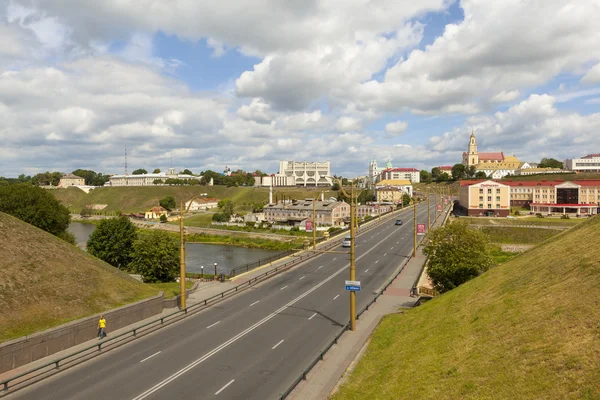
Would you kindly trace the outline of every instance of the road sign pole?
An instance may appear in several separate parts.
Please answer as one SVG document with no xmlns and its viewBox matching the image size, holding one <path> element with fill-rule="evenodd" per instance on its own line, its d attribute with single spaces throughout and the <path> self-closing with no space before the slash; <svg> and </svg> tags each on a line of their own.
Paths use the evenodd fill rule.
<svg viewBox="0 0 600 400">
<path fill-rule="evenodd" d="M 413 203 L 414 207 L 414 232 L 413 251 L 413 257 L 416 257 L 417 243 L 417 208 L 416 199 Z"/>
<path fill-rule="evenodd" d="M 350 225 L 351 244 L 350 257 L 351 255 L 350 266 L 350 280 L 354 281 L 355 279 L 355 214 L 356 206 L 355 208 L 354 189 L 354 183 L 352 180 L 351 195 L 351 201 L 350 208 L 351 216 L 350 220 L 351 226 Z M 354 291 L 350 291 L 350 327 L 351 331 L 356 331 L 356 294 Z"/>
</svg>

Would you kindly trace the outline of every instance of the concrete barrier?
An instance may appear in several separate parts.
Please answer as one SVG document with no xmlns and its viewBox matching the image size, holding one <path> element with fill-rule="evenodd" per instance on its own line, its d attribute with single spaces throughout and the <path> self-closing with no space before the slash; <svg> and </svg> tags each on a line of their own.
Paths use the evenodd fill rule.
<svg viewBox="0 0 600 400">
<path fill-rule="evenodd" d="M 54 328 L 0 344 L 0 373 L 3 373 L 92 339 L 96 338 L 98 330 L 97 326 L 100 313 L 92 316 L 73 321 Z M 157 296 L 102 313 L 107 321 L 107 333 L 114 331 L 162 312 L 163 308 L 163 292 L 160 292 Z"/>
</svg>

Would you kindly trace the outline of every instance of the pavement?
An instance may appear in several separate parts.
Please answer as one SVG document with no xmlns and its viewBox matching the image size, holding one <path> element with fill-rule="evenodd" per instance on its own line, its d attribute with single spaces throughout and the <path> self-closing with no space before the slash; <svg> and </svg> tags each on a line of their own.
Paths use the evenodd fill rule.
<svg viewBox="0 0 600 400">
<path fill-rule="evenodd" d="M 8 395 L 7 399 L 135 399 L 177 399 L 219 397 L 227 399 L 277 399 L 342 328 L 348 320 L 348 293 L 343 289 L 349 266 L 346 250 L 338 246 L 328 253 L 323 253 L 215 305 L 111 351 L 100 353 L 97 357 Z M 412 252 L 412 209 L 399 212 L 406 223 L 401 226 L 394 225 L 391 219 L 369 230 L 362 228 L 357 241 L 356 279 L 362 281 L 362 290 L 356 294 L 358 311 L 374 298 L 373 292 L 383 285 Z M 386 303 L 386 297 L 394 297 L 393 304 L 410 305 L 415 299 L 409 297 L 408 281 L 412 285 L 419 272 L 408 266 L 390 288 L 399 292 L 380 297 L 375 306 Z M 238 285 L 265 271 L 260 269 L 238 277 L 232 283 L 206 283 L 188 298 L 188 305 L 222 291 L 229 285 Z M 368 326 L 374 307 L 360 318 L 359 327 Z M 426 222 L 426 206 L 420 205 L 418 220 Z M 341 337 L 355 336 L 358 331 Z"/>
</svg>

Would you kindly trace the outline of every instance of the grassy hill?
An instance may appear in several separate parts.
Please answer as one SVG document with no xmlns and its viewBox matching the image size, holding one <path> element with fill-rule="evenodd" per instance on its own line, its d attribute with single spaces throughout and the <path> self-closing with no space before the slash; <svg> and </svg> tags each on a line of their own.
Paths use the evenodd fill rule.
<svg viewBox="0 0 600 400">
<path fill-rule="evenodd" d="M 35 227 L 6 214 L 0 212 L 0 241 L 1 245 L 0 273 L 0 342 L 59 325 L 66 322 L 156 295 L 159 291 L 133 279 L 115 268 L 93 257 L 62 240 Z"/>
<path fill-rule="evenodd" d="M 214 186 L 159 186 L 155 187 L 108 187 L 96 188 L 87 194 L 78 188 L 56 189 L 51 191 L 62 203 L 74 212 L 79 213 L 84 206 L 92 204 L 108 204 L 104 211 L 142 212 L 152 207 L 158 205 L 160 200 L 169 195 L 174 196 L 177 202 L 181 200 L 186 201 L 202 193 L 207 193 L 208 197 L 212 197 L 220 199 L 229 198 L 236 204 L 238 210 L 244 209 L 244 205 L 249 205 L 255 202 L 267 202 L 269 197 L 269 188 L 263 188 Z M 277 196 L 281 199 L 284 196 L 298 199 L 319 196 L 323 189 L 307 188 L 275 188 L 273 197 Z M 325 191 L 325 197 L 337 196 L 337 192 Z"/>
<path fill-rule="evenodd" d="M 375 332 L 364 356 L 341 389 L 333 398 L 337 400 L 354 399 L 600 399 L 600 235 L 600 217 L 594 217 L 524 253 L 450 292 L 404 313 L 386 317 Z"/>
<path fill-rule="evenodd" d="M 600 179 L 600 173 L 562 173 L 560 174 L 539 174 L 535 175 L 513 176 L 505 178 L 504 180 L 523 181 L 552 180 L 567 181 L 577 180 L 592 179 Z"/>
</svg>

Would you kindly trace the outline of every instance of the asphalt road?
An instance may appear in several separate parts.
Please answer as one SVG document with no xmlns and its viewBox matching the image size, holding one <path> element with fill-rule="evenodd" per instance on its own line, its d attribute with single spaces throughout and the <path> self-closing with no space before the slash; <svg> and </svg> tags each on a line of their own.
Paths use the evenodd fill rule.
<svg viewBox="0 0 600 400">
<path fill-rule="evenodd" d="M 257 286 L 188 318 L 8 396 L 7 399 L 42 399 L 47 400 L 80 399 L 84 400 L 107 399 L 141 400 L 146 399 L 276 399 L 339 331 L 349 319 L 349 293 L 345 291 L 344 281 L 349 278 L 349 254 L 325 253 Z M 402 211 L 403 225 L 397 226 L 394 219 L 358 236 L 356 250 L 356 279 L 361 281 L 362 289 L 357 294 L 357 311 L 365 306 L 374 296 L 372 292 L 383 284 L 411 252 L 413 245 L 413 209 Z M 420 205 L 417 222 L 427 223 L 426 205 Z"/>
</svg>

